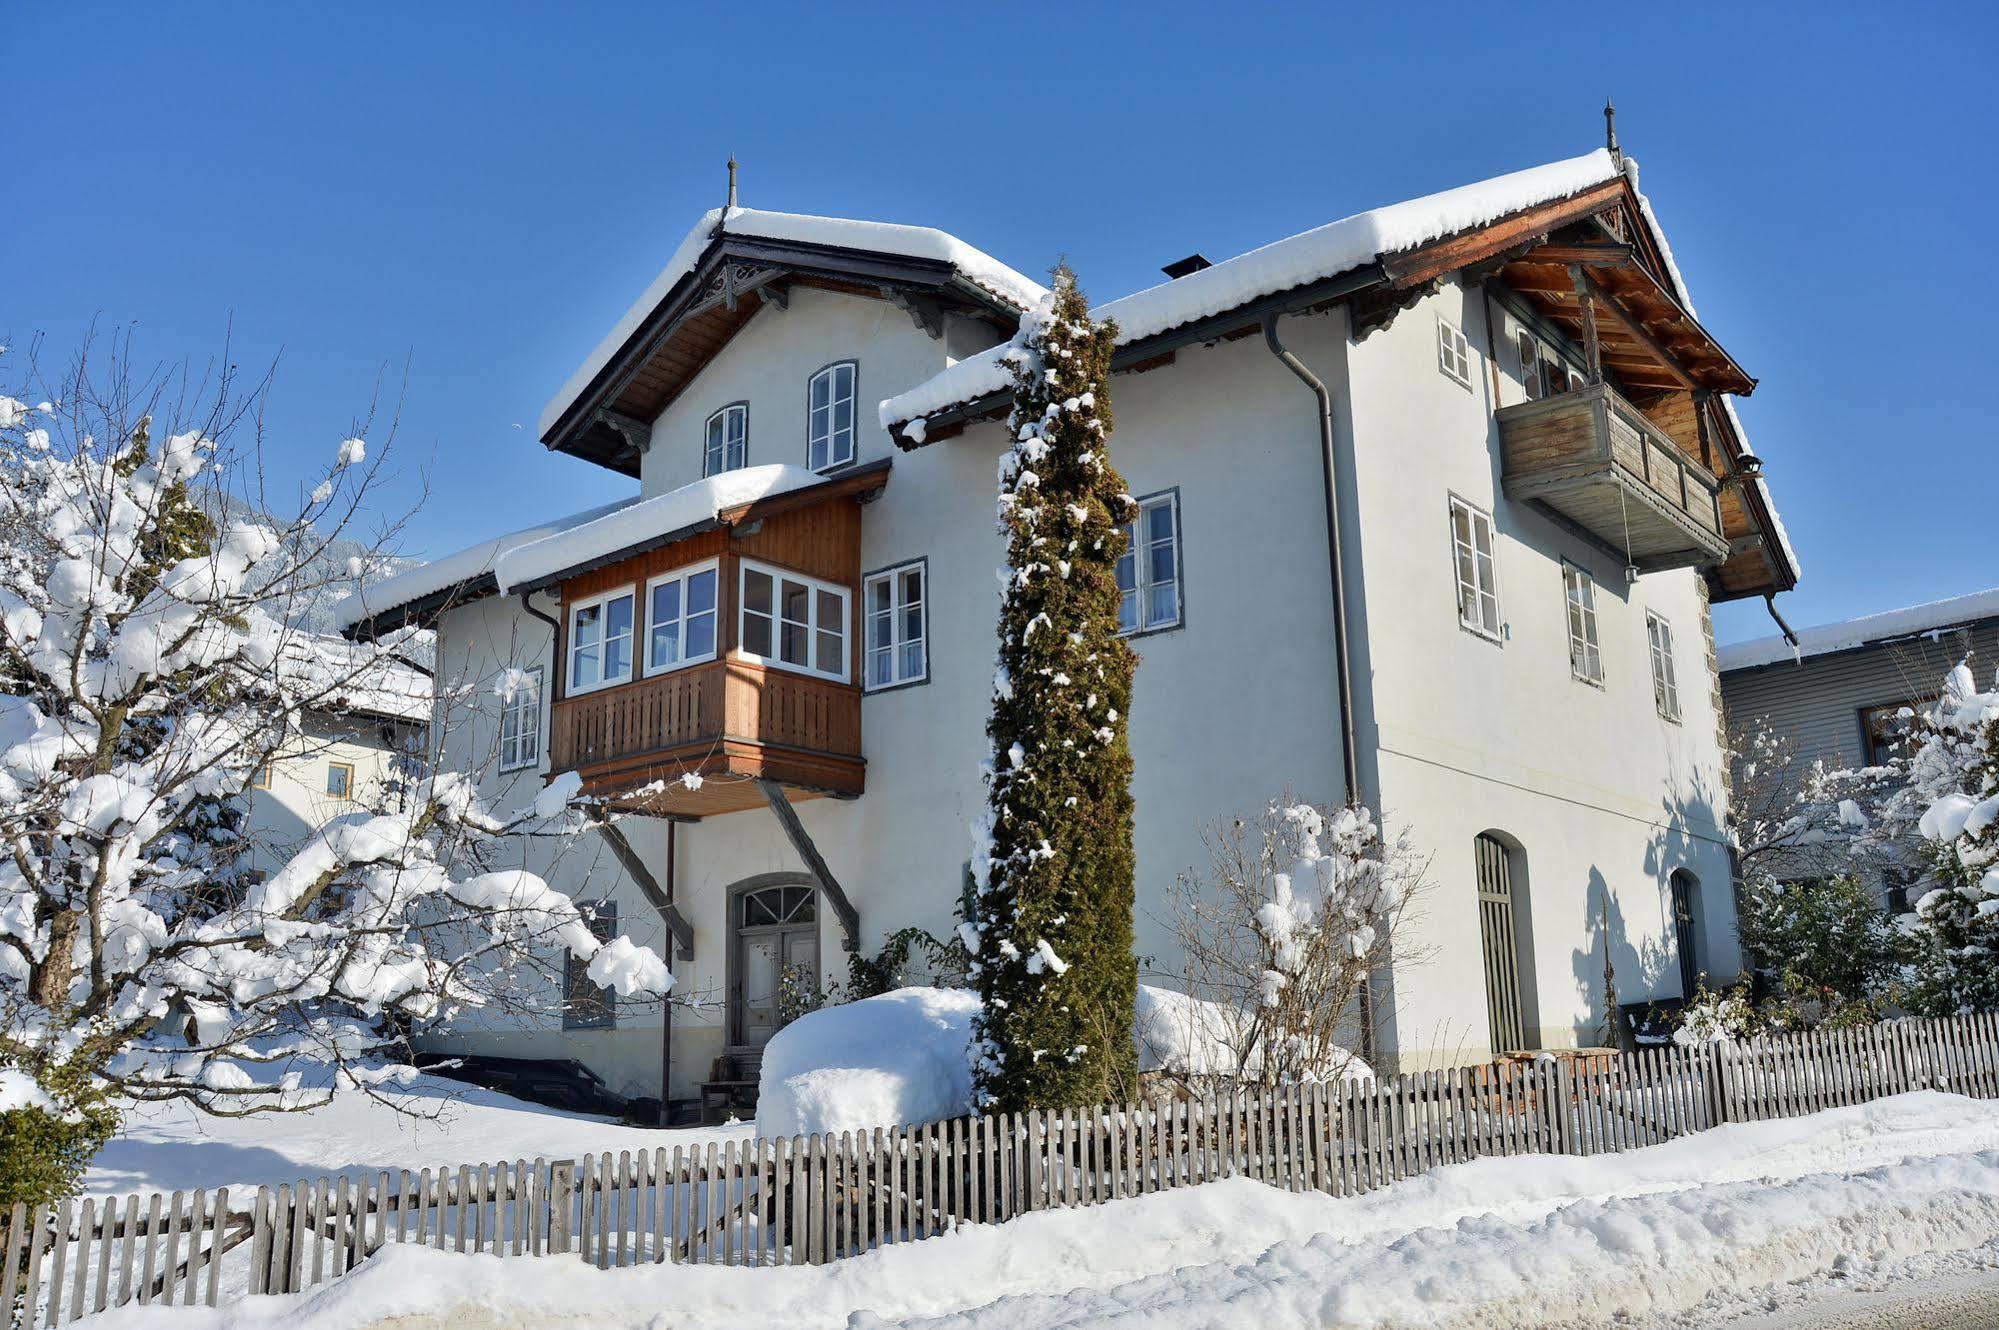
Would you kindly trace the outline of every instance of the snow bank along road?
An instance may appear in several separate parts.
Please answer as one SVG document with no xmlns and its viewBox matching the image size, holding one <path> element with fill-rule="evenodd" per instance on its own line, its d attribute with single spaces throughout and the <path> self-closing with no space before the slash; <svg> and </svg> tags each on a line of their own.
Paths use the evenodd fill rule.
<svg viewBox="0 0 1999 1330">
<path fill-rule="evenodd" d="M 618 1271 L 518 1260 L 392 1248 L 347 1279 L 302 1296 L 254 1299 L 218 1310 L 133 1308 L 103 1316 L 97 1326 L 310 1330 L 623 1327 L 666 1330 L 697 1326 L 1184 1327 L 1235 1326 L 1506 1327 L 1710 1325 L 1791 1305 L 1867 1273 L 1922 1268 L 1933 1276 L 1999 1266 L 1999 1105 L 1921 1093 L 1783 1122 L 1740 1124 L 1620 1156 L 1495 1158 L 1443 1169 L 1357 1199 L 1286 1195 L 1244 1179 L 976 1228 L 822 1267 L 757 1270 L 664 1266 Z"/>
</svg>

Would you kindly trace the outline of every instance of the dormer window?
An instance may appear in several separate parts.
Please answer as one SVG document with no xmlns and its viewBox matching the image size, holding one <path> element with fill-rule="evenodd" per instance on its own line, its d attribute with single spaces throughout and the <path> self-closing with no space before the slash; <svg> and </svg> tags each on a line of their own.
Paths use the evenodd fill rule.
<svg viewBox="0 0 1999 1330">
<path fill-rule="evenodd" d="M 808 466 L 815 471 L 824 471 L 851 463 L 855 456 L 855 407 L 857 366 L 849 360 L 828 366 L 813 374 L 808 386 Z"/>
<path fill-rule="evenodd" d="M 747 463 L 747 403 L 738 402 L 723 407 L 708 418 L 706 426 L 703 476 L 710 476 L 745 467 Z"/>
</svg>

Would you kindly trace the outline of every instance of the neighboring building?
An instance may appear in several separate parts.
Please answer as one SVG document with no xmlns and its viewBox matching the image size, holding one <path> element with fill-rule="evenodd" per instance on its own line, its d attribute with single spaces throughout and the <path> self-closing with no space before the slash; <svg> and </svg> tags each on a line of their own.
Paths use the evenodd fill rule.
<svg viewBox="0 0 1999 1330">
<path fill-rule="evenodd" d="M 1222 263 L 1178 262 L 1173 280 L 1100 308 L 1119 322 L 1113 455 L 1142 509 L 1123 571 L 1139 663 L 1131 722 L 1139 887 L 1138 952 L 1168 974 L 1174 963 L 1166 891 L 1178 873 L 1207 863 L 1201 828 L 1285 793 L 1328 803 L 1363 796 L 1428 857 L 1431 893 L 1376 1006 L 1376 1056 L 1408 1066 L 1598 1038 L 1606 945 L 1622 999 L 1679 994 L 1692 971 L 1737 972 L 1723 758 L 1708 601 L 1786 591 L 1797 569 L 1727 398 L 1755 385 L 1697 322 L 1653 216 L 1621 156 L 1602 151 L 1335 222 Z M 544 444 L 638 481 L 632 499 L 497 539 L 367 588 L 344 610 L 350 634 L 436 626 L 440 693 L 485 704 L 440 729 L 442 755 L 507 806 L 559 771 L 650 816 L 555 863 L 526 843 L 521 860 L 663 951 L 669 916 L 680 993 L 714 999 L 668 1030 L 673 1093 L 688 1094 L 724 1050 L 755 1050 L 781 1022 L 777 991 L 786 966 L 843 979 L 842 946 L 873 951 L 898 927 L 951 928 L 979 809 L 1002 543 L 992 515 L 1007 400 L 997 351 L 1043 288 L 962 241 L 929 229 L 735 209 L 710 213 L 543 414 Z M 572 979 L 566 1029 L 473 1017 L 433 1041 L 456 1050 L 581 1059 L 629 1094 L 659 1092 L 659 1014 L 611 1011 Z M 1336 618 L 1348 632 L 1352 706 L 1342 712 Z M 1338 617 L 1328 541 L 1330 503 L 1340 515 Z"/>
<path fill-rule="evenodd" d="M 359 810 L 392 807 L 421 766 L 434 702 L 430 676 L 417 666 L 380 658 L 341 639 L 301 633 L 287 639 L 281 648 L 280 667 L 308 679 L 308 684 L 324 694 L 325 705 L 308 712 L 301 732 L 289 738 L 282 752 L 258 772 L 249 791 L 241 830 L 252 844 L 251 871 L 267 874 L 281 866 L 314 831 L 335 817 Z"/>
<path fill-rule="evenodd" d="M 1821 761 L 1834 770 L 1879 765 L 1893 755 L 1914 709 L 1940 697 L 1945 675 L 1968 657 L 1977 673 L 1986 674 L 1999 659 L 1999 588 L 1803 630 L 1794 642 L 1777 635 L 1724 647 L 1718 653 L 1724 702 L 1731 725 L 1771 729 L 1788 740 L 1795 755 L 1805 763 Z M 1907 908 L 1899 890 L 1913 875 L 1891 867 L 1879 876 L 1885 904 L 1894 909 Z"/>
</svg>

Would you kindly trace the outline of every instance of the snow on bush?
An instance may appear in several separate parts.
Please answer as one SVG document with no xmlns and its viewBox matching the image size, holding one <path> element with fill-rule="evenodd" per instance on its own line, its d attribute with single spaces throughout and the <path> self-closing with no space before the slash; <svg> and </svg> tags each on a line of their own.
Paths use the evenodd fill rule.
<svg viewBox="0 0 1999 1330">
<path fill-rule="evenodd" d="M 976 994 L 963 990 L 907 988 L 802 1015 L 774 1036 L 763 1051 L 757 1121 L 760 1136 L 783 1137 L 940 1121 L 969 1114 L 972 1108 L 971 1042 L 973 1017 L 980 1005 Z"/>
<path fill-rule="evenodd" d="M 1135 1031 L 1141 1072 L 1165 1074 L 1188 1081 L 1233 1077 L 1238 1069 L 1238 1049 L 1249 1047 L 1253 1073 L 1261 1071 L 1260 1051 L 1247 1036 L 1254 1014 L 1197 998 L 1171 989 L 1141 984 L 1138 989 Z M 1336 1046 L 1326 1060 L 1340 1080 L 1373 1080 L 1373 1070 L 1349 1050 Z"/>
</svg>

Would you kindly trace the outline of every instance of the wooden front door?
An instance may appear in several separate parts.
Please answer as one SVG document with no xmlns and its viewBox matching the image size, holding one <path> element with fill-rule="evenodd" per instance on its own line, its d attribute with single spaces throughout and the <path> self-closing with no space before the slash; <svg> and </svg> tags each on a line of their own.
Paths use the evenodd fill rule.
<svg viewBox="0 0 1999 1330">
<path fill-rule="evenodd" d="M 1496 1054 L 1520 1050 L 1524 1044 L 1512 877 L 1507 846 L 1496 838 L 1482 833 L 1475 840 L 1477 891 L 1491 1050 Z"/>
<path fill-rule="evenodd" d="M 742 892 L 735 901 L 730 1014 L 730 1043 L 739 1048 L 760 1048 L 786 1023 L 787 1005 L 784 1000 L 787 982 L 799 993 L 818 990 L 818 928 L 815 889 L 808 885 L 775 885 Z"/>
</svg>

